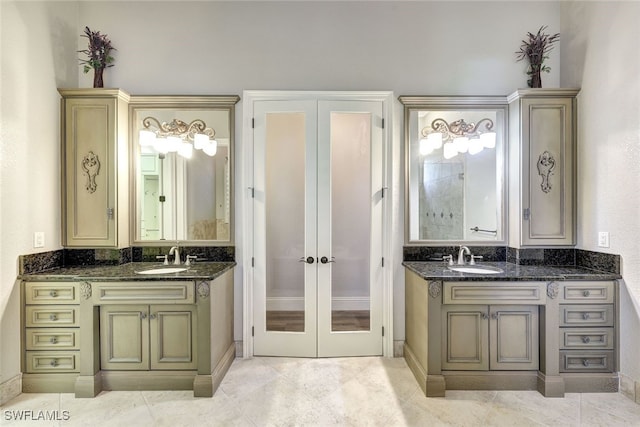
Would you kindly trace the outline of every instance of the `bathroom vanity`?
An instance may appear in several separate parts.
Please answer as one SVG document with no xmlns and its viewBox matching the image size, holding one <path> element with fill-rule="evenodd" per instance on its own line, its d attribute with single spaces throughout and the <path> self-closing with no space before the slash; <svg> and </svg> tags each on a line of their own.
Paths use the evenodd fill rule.
<svg viewBox="0 0 640 427">
<path fill-rule="evenodd" d="M 23 335 L 22 356 L 23 392 L 73 392 L 78 397 L 93 397 L 103 390 L 193 390 L 195 397 L 212 396 L 235 357 L 233 334 L 233 262 L 202 262 L 174 273 L 139 274 L 146 270 L 157 268 L 159 263 L 140 263 L 111 266 L 68 267 L 21 276 Z"/>
<path fill-rule="evenodd" d="M 404 348 L 404 357 L 427 397 L 444 396 L 446 390 L 537 390 L 546 397 L 563 397 L 565 392 L 606 392 L 618 390 L 618 274 L 602 273 L 574 267 L 523 266 L 504 262 L 481 264 L 502 272 L 486 274 L 452 271 L 444 262 L 405 262 L 406 340 Z"/>
</svg>

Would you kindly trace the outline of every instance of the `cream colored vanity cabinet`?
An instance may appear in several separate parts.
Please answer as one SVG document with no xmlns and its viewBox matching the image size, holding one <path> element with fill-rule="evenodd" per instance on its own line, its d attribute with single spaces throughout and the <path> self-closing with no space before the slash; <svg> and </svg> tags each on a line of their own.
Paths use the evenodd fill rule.
<svg viewBox="0 0 640 427">
<path fill-rule="evenodd" d="M 128 110 L 129 94 L 117 89 L 58 89 L 61 95 L 63 180 L 62 190 L 63 204 L 63 245 L 67 247 L 104 247 L 119 248 L 129 246 L 129 214 L 128 203 L 129 195 Z"/>
<path fill-rule="evenodd" d="M 73 392 L 74 382 L 80 367 L 80 353 L 79 284 L 71 282 L 23 282 L 23 354 L 23 382 L 24 392 L 48 392 L 55 390 L 62 392 Z"/>
<path fill-rule="evenodd" d="M 196 369 L 197 365 L 197 314 L 194 306 L 183 305 L 109 305 L 103 307 L 100 311 L 101 326 L 100 330 L 101 356 L 101 370 L 169 370 Z"/>
<path fill-rule="evenodd" d="M 575 203 L 576 97 L 579 89 L 521 89 L 508 96 L 509 108 L 509 153 L 510 247 L 546 245 L 575 245 Z"/>
<path fill-rule="evenodd" d="M 442 311 L 442 370 L 537 370 L 539 365 L 538 350 L 538 306 L 516 305 L 511 306 L 503 305 L 488 306 L 468 305 L 445 305 Z"/>
</svg>

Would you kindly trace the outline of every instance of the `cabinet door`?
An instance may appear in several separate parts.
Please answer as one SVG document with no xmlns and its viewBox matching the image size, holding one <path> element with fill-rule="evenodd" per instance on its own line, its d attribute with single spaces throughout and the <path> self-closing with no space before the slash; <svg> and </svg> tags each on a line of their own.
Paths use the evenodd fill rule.
<svg viewBox="0 0 640 427">
<path fill-rule="evenodd" d="M 488 357 L 488 307 L 481 305 L 454 305 L 442 307 L 442 370 L 488 370 L 489 366 Z"/>
<path fill-rule="evenodd" d="M 490 339 L 490 370 L 537 370 L 539 365 L 538 336 L 538 306 L 490 306 Z"/>
<path fill-rule="evenodd" d="M 575 245 L 574 228 L 574 185 L 573 181 L 574 167 L 574 114 L 573 109 L 574 97 L 524 97 L 521 104 L 522 148 L 522 189 L 523 215 L 521 240 L 523 245 Z"/>
<path fill-rule="evenodd" d="M 102 370 L 149 370 L 149 323 L 148 319 L 149 305 L 105 305 L 100 308 L 100 330 L 101 366 Z"/>
<path fill-rule="evenodd" d="M 150 364 L 151 370 L 164 370 L 197 369 L 197 356 L 196 342 L 193 337 L 197 336 L 196 325 L 196 310 L 194 306 L 186 305 L 151 305 L 150 310 L 150 349 L 151 355 Z"/>
</svg>

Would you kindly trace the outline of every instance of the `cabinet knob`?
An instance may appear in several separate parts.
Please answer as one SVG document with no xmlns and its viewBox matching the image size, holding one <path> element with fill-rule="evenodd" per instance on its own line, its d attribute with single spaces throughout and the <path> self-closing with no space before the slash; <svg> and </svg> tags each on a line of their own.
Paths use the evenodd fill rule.
<svg viewBox="0 0 640 427">
<path fill-rule="evenodd" d="M 140 312 L 140 318 L 143 320 L 147 318 L 147 313 L 142 312 L 141 314 Z"/>
<path fill-rule="evenodd" d="M 56 344 L 58 341 L 57 337 L 54 336 L 50 338 L 50 343 L 52 344 Z"/>
<path fill-rule="evenodd" d="M 157 315 L 155 314 L 150 314 L 149 317 L 151 319 L 156 319 Z"/>
<path fill-rule="evenodd" d="M 51 290 L 49 293 L 50 296 L 52 297 L 56 297 L 58 296 L 58 292 L 55 290 Z"/>
<path fill-rule="evenodd" d="M 584 320 L 588 320 L 590 318 L 590 314 L 588 313 L 583 313 L 583 316 L 582 316 Z"/>
<path fill-rule="evenodd" d="M 585 290 L 584 292 L 583 290 L 583 295 L 584 297 L 588 297 L 590 296 L 590 292 L 589 290 Z"/>
<path fill-rule="evenodd" d="M 54 360 L 51 360 L 50 364 L 53 368 L 54 367 L 58 366 L 58 362 L 57 359 L 52 359 Z"/>
<path fill-rule="evenodd" d="M 492 319 L 497 320 L 499 316 L 498 315 L 497 313 L 492 313 L 491 316 Z"/>
<path fill-rule="evenodd" d="M 590 364 L 588 359 L 583 359 L 582 364 L 586 367 L 588 367 Z"/>
<path fill-rule="evenodd" d="M 590 342 L 590 337 L 586 336 L 583 336 L 582 340 L 584 344 L 585 343 L 586 344 Z"/>
<path fill-rule="evenodd" d="M 487 313 L 482 313 L 481 316 L 482 319 L 488 319 L 489 317 Z"/>
<path fill-rule="evenodd" d="M 58 319 L 57 315 L 55 314 L 50 314 L 49 319 L 52 321 L 57 321 Z"/>
</svg>

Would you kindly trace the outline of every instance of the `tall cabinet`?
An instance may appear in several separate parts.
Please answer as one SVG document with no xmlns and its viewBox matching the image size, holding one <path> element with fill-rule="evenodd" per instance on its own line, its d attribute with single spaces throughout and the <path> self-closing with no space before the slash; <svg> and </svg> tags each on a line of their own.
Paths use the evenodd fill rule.
<svg viewBox="0 0 640 427">
<path fill-rule="evenodd" d="M 62 196 L 63 200 L 62 233 L 63 247 L 100 247 L 121 248 L 129 245 L 128 202 L 129 198 L 128 109 L 130 95 L 119 89 L 58 89 L 61 95 L 62 137 Z"/>
<path fill-rule="evenodd" d="M 575 192 L 576 100 L 579 89 L 521 89 L 508 96 L 509 114 L 510 223 L 510 246 L 515 247 L 538 246 L 575 246 L 575 227 L 576 197 Z"/>
</svg>

